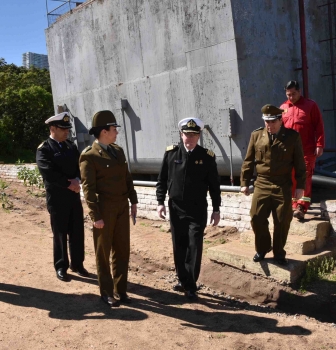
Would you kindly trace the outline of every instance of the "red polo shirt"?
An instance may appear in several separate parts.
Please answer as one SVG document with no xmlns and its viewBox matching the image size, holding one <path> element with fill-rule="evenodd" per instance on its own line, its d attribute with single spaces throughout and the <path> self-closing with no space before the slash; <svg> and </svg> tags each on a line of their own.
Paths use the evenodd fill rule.
<svg viewBox="0 0 336 350">
<path fill-rule="evenodd" d="M 302 140 L 303 150 L 305 156 L 314 155 L 316 147 L 325 147 L 324 131 L 324 127 L 321 113 L 315 101 L 304 98 L 302 95 L 299 100 L 294 104 L 293 104 L 288 100 L 281 105 L 280 108 L 286 110 L 282 115 L 283 122 L 285 127 L 293 129 L 299 132 Z"/>
</svg>

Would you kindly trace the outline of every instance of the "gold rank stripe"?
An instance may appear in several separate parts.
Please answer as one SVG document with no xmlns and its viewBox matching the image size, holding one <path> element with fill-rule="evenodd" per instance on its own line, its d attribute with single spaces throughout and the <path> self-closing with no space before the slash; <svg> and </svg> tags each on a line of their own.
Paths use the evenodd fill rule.
<svg viewBox="0 0 336 350">
<path fill-rule="evenodd" d="M 215 155 L 213 151 L 212 150 L 208 150 L 207 153 L 209 156 L 214 157 Z"/>
<path fill-rule="evenodd" d="M 170 151 L 174 149 L 175 147 L 175 145 L 171 145 L 167 147 L 166 150 L 166 151 Z"/>
</svg>

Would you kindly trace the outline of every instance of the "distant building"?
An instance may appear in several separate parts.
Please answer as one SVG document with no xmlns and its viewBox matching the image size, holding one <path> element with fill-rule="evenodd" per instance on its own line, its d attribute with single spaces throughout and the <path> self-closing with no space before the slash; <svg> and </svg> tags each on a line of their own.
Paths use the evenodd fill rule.
<svg viewBox="0 0 336 350">
<path fill-rule="evenodd" d="M 40 54 L 29 52 L 27 52 L 22 54 L 22 65 L 27 68 L 30 68 L 34 66 L 34 67 L 43 69 L 44 68 L 49 70 L 48 56 L 44 54 Z"/>
</svg>

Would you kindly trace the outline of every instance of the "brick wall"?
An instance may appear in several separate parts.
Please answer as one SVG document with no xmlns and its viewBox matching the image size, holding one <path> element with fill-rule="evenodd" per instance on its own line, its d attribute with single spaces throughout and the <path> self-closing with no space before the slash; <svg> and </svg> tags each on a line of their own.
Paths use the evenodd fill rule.
<svg viewBox="0 0 336 350">
<path fill-rule="evenodd" d="M 231 226 L 236 227 L 240 231 L 248 230 L 251 229 L 249 212 L 251 204 L 252 195 L 247 197 L 241 193 L 222 192 L 221 196 L 222 198 L 222 204 L 220 208 L 221 213 L 220 215 L 221 219 L 218 226 Z M 156 188 L 150 187 L 143 187 L 137 186 L 136 189 L 138 196 L 138 216 L 154 220 L 159 220 L 156 212 L 157 204 L 155 193 Z M 209 223 L 212 211 L 211 200 L 208 196 L 208 223 Z M 168 205 L 167 200 L 165 203 L 167 211 L 167 219 L 169 219 Z"/>
<path fill-rule="evenodd" d="M 251 203 L 251 196 L 246 197 L 244 194 L 236 193 L 222 192 L 221 196 L 222 198 L 222 202 L 219 226 L 230 226 L 237 227 L 239 231 L 243 231 L 247 229 L 251 229 L 249 211 Z M 157 204 L 155 193 L 156 188 L 150 187 L 135 186 L 138 196 L 139 203 L 138 206 L 138 216 L 144 218 L 155 220 L 159 220 L 156 212 Z M 0 178 L 8 182 L 23 182 L 17 179 L 17 175 L 18 167 L 13 164 L 0 164 Z M 212 212 L 211 200 L 208 196 L 208 223 Z M 23 164 L 30 169 L 34 169 L 37 164 Z M 167 201 L 166 200 L 167 214 L 167 221 L 169 218 L 169 214 Z"/>
<path fill-rule="evenodd" d="M 18 180 L 17 175 L 18 170 L 18 166 L 13 164 L 0 164 L 0 179 L 10 182 L 23 182 L 22 180 Z M 32 170 L 36 167 L 36 164 L 21 164 Z"/>
</svg>

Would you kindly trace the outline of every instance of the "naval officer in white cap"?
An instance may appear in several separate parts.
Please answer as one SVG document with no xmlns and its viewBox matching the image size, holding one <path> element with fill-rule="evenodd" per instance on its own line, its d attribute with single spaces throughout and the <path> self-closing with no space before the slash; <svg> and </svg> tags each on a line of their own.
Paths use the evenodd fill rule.
<svg viewBox="0 0 336 350">
<path fill-rule="evenodd" d="M 167 192 L 169 197 L 168 201 L 171 227 L 175 267 L 179 280 L 178 284 L 174 286 L 174 290 L 185 292 L 186 296 L 192 301 L 197 299 L 196 288 L 196 283 L 199 276 L 201 265 L 204 229 L 207 223 L 207 196 L 208 190 L 212 201 L 213 212 L 210 221 L 213 225 L 217 225 L 220 219 L 219 207 L 221 203 L 220 184 L 214 152 L 197 145 L 204 124 L 199 118 L 185 118 L 178 123 L 182 141 L 180 144 L 167 147 L 156 187 L 156 192 L 158 203 L 157 211 L 160 218 L 166 218 L 166 209 L 164 203 Z"/>
<path fill-rule="evenodd" d="M 36 154 L 36 162 L 43 179 L 46 191 L 47 207 L 50 214 L 50 218 L 53 235 L 53 249 L 54 265 L 56 272 L 56 278 L 66 282 L 69 278 L 67 271 L 69 267 L 75 272 L 82 276 L 89 277 L 88 271 L 83 267 L 84 255 L 84 233 L 83 210 L 80 197 L 80 184 L 79 153 L 75 144 L 68 139 L 69 131 L 71 127 L 69 113 L 65 112 L 56 115 L 44 121 L 49 127 L 50 131 L 50 135 L 48 139 L 38 146 Z M 69 240 L 69 246 L 71 263 L 70 264 L 67 251 L 67 240 Z"/>
</svg>

